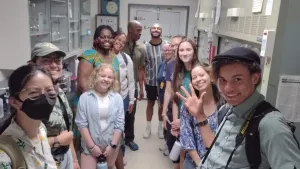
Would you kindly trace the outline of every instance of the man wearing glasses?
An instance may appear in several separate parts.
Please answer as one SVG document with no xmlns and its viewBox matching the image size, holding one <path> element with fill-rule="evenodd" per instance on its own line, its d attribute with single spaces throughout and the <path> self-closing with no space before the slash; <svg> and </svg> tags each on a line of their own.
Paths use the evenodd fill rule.
<svg viewBox="0 0 300 169">
<path fill-rule="evenodd" d="M 58 88 L 58 94 L 55 105 L 48 121 L 43 121 L 47 129 L 48 140 L 51 147 L 52 154 L 59 168 L 64 169 L 80 169 L 73 143 L 73 136 L 72 127 L 73 117 L 73 113 L 69 105 L 67 98 L 62 89 Z M 66 55 L 63 51 L 53 44 L 49 43 L 37 43 L 34 48 L 31 55 L 32 58 L 29 62 L 38 66 L 40 66 L 48 71 L 52 77 L 55 83 L 57 83 L 59 78 L 61 78 L 63 74 L 63 67 L 62 63 L 63 59 Z"/>
</svg>

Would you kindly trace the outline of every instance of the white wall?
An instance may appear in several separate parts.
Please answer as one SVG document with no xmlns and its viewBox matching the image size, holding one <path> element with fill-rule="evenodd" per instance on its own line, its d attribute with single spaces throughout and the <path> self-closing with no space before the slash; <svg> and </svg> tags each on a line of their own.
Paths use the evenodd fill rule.
<svg viewBox="0 0 300 169">
<path fill-rule="evenodd" d="M 120 25 L 123 31 L 127 32 L 128 14 L 128 4 L 140 4 L 157 5 L 161 5 L 180 6 L 189 6 L 190 8 L 189 16 L 188 35 L 189 38 L 192 38 L 194 33 L 194 28 L 196 24 L 195 14 L 197 9 L 198 0 L 150 0 L 152 1 L 146 0 L 120 0 Z"/>
<path fill-rule="evenodd" d="M 30 50 L 29 27 L 29 21 L 28 19 L 29 15 L 27 5 L 28 7 L 28 0 L 0 0 L 0 20 L 1 24 L 0 29 L 0 49 L 1 53 L 0 58 L 0 82 L 4 80 L 10 73 L 12 71 L 4 70 L 2 69 L 14 69 L 25 63 L 30 59 Z"/>
</svg>

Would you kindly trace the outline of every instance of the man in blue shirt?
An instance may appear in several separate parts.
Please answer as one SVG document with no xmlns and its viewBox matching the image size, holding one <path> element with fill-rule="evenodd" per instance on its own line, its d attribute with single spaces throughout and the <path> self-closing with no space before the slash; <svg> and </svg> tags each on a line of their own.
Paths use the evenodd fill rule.
<svg viewBox="0 0 300 169">
<path fill-rule="evenodd" d="M 264 102 L 265 97 L 255 90 L 261 81 L 261 76 L 260 59 L 257 53 L 249 49 L 241 47 L 237 47 L 229 50 L 221 54 L 214 57 L 212 62 L 213 76 L 218 85 L 220 91 L 226 100 L 229 108 L 219 127 L 218 132 L 214 135 L 207 122 L 207 118 L 204 113 L 205 110 L 202 105 L 205 100 L 205 93 L 201 94 L 200 98 L 197 98 L 192 90 L 192 95 L 185 92 L 188 96 L 184 97 L 177 93 L 184 102 L 190 113 L 196 117 L 199 123 L 200 133 L 207 148 L 211 147 L 209 153 L 206 158 L 202 159 L 202 164 L 196 164 L 199 168 L 206 169 L 255 169 L 293 169 L 300 168 L 300 151 L 298 148 L 297 142 L 287 122 L 279 111 L 272 111 L 268 113 L 261 111 L 255 111 L 260 104 Z M 246 135 L 248 126 L 250 129 L 256 117 L 263 116 L 257 128 L 257 132 L 260 149 L 258 153 L 261 157 L 260 162 L 257 167 L 250 166 L 249 159 L 246 152 L 246 145 L 255 144 L 244 141 L 246 136 L 246 138 L 257 133 L 249 133 L 250 136 Z M 237 135 L 244 137 L 238 139 Z M 220 110 L 225 109 L 224 105 Z M 236 143 L 241 141 L 241 145 Z M 256 115 L 252 117 L 255 112 Z"/>
</svg>

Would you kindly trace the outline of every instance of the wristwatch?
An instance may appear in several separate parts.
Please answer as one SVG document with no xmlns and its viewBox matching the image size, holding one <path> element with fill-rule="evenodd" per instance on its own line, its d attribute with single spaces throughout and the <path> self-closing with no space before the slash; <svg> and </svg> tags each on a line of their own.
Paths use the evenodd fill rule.
<svg viewBox="0 0 300 169">
<path fill-rule="evenodd" d="M 207 125 L 208 124 L 208 120 L 206 119 L 203 121 L 201 121 L 196 124 L 197 127 L 201 127 Z"/>
<path fill-rule="evenodd" d="M 55 135 L 54 140 L 53 147 L 55 147 L 55 148 L 60 146 L 60 144 L 57 137 Z"/>
<path fill-rule="evenodd" d="M 111 145 L 110 146 L 114 149 L 118 148 L 117 147 L 117 145 L 111 143 Z"/>
</svg>

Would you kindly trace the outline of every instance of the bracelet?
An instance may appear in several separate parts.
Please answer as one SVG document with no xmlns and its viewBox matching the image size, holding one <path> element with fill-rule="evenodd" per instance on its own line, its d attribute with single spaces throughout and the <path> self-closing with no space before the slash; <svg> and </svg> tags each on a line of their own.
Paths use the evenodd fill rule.
<svg viewBox="0 0 300 169">
<path fill-rule="evenodd" d="M 79 160 L 74 160 L 73 163 L 77 163 L 78 161 Z"/>
<path fill-rule="evenodd" d="M 208 120 L 206 119 L 203 121 L 201 121 L 196 124 L 197 128 L 198 127 L 206 126 L 208 124 Z"/>
</svg>

